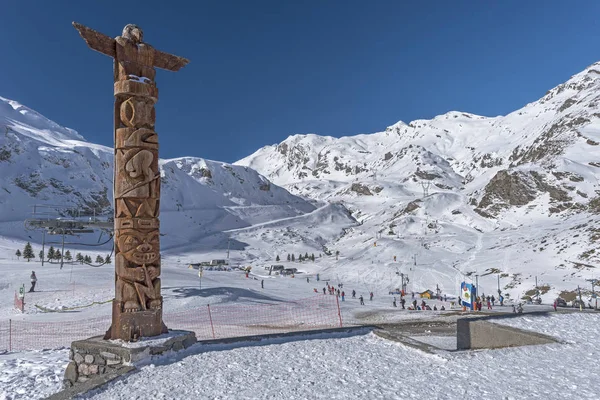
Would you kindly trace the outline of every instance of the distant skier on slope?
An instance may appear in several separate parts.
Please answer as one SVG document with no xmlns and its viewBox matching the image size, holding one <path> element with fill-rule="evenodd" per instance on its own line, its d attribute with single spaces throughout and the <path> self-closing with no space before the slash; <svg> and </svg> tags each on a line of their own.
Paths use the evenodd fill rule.
<svg viewBox="0 0 600 400">
<path fill-rule="evenodd" d="M 29 291 L 30 292 L 34 292 L 35 287 L 37 282 L 37 278 L 35 272 L 36 271 L 32 271 L 31 276 L 30 274 L 31 287 Z"/>
<path fill-rule="evenodd" d="M 360 302 L 360 305 L 364 305 L 364 300 L 362 294 L 359 298 Z"/>
<path fill-rule="evenodd" d="M 352 298 L 356 298 L 356 292 L 354 289 L 352 292 Z"/>
</svg>

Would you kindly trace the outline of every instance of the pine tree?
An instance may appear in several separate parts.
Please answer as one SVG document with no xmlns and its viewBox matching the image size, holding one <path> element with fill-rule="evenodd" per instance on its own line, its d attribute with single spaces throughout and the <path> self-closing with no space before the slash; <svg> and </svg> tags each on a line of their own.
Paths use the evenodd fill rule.
<svg viewBox="0 0 600 400">
<path fill-rule="evenodd" d="M 311 255 L 311 261 L 315 262 L 313 261 L 315 261 L 315 256 L 313 252 Z"/>
<path fill-rule="evenodd" d="M 48 250 L 47 255 L 47 259 L 50 261 L 54 259 L 54 249 L 52 245 Z"/>
<path fill-rule="evenodd" d="M 305 260 L 309 258 L 309 256 L 307 252 L 306 252 L 304 256 L 304 258 Z"/>
<path fill-rule="evenodd" d="M 69 250 L 67 250 L 64 255 L 64 259 L 68 261 L 71 261 L 72 260 L 72 256 Z"/>
<path fill-rule="evenodd" d="M 57 260 L 61 260 L 61 251 L 58 249 L 57 248 L 54 252 L 54 259 Z"/>
<path fill-rule="evenodd" d="M 21 251 L 18 249 L 17 248 L 15 255 L 17 256 L 18 260 L 20 259 L 21 255 Z"/>
<path fill-rule="evenodd" d="M 287 255 L 287 260 L 288 262 L 291 261 L 291 257 L 289 253 Z"/>
<path fill-rule="evenodd" d="M 278 254 L 276 257 L 276 261 L 279 262 L 280 260 L 280 258 Z"/>
<path fill-rule="evenodd" d="M 76 256 L 75 260 L 81 263 L 79 264 L 82 264 L 84 260 L 84 258 L 82 254 L 81 253 L 77 253 Z"/>
<path fill-rule="evenodd" d="M 85 256 L 84 257 L 84 261 L 87 263 L 92 263 L 92 259 L 91 256 L 87 255 Z"/>
<path fill-rule="evenodd" d="M 111 264 L 112 260 L 111 262 L 111 259 L 110 255 L 107 255 L 104 261 L 106 265 L 107 264 Z"/>
<path fill-rule="evenodd" d="M 35 258 L 35 255 L 31 245 L 28 241 L 27 244 L 26 244 L 23 252 L 23 256 L 29 263 L 30 259 Z"/>
<path fill-rule="evenodd" d="M 293 253 L 291 256 L 291 261 L 295 261 L 295 257 Z"/>
<path fill-rule="evenodd" d="M 97 255 L 95 262 L 99 264 L 100 264 L 104 263 L 104 259 L 101 255 Z"/>
<path fill-rule="evenodd" d="M 299 262 L 302 262 L 303 260 L 303 256 L 300 254 L 298 258 Z"/>
<path fill-rule="evenodd" d="M 41 262 L 44 258 L 44 255 L 43 250 L 40 250 L 39 255 L 40 260 Z"/>
</svg>

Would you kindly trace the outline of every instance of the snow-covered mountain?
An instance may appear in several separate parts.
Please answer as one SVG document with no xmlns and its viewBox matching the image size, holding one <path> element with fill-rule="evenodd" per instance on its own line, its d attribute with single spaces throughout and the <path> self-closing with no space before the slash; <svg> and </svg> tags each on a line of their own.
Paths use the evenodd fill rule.
<svg viewBox="0 0 600 400">
<path fill-rule="evenodd" d="M 596 63 L 548 92 L 540 99 L 508 115 L 490 118 L 462 112 L 450 112 L 432 119 L 396 123 L 382 132 L 336 138 L 311 134 L 291 136 L 279 144 L 265 147 L 235 163 L 255 169 L 277 184 L 307 198 L 343 202 L 363 225 L 351 229 L 335 246 L 347 255 L 348 269 L 355 269 L 366 261 L 396 269 L 408 268 L 415 275 L 422 274 L 422 289 L 451 284 L 463 274 L 486 275 L 493 279 L 486 286 L 494 288 L 499 274 L 508 290 L 516 287 L 521 295 L 531 289 L 534 275 L 557 291 L 578 286 L 589 287 L 584 279 L 592 278 L 600 260 L 598 252 L 600 203 L 598 179 L 600 175 L 600 63 Z M 365 277 L 377 275 L 377 268 L 364 268 Z"/>
<path fill-rule="evenodd" d="M 59 125 L 15 101 L 0 98 L 0 234 L 23 239 L 33 234 L 24 230 L 23 220 L 32 216 L 33 204 L 61 206 L 62 213 L 70 205 L 85 213 L 110 214 L 112 197 L 112 169 L 113 149 L 87 142 L 77 132 Z M 164 248 L 195 242 L 202 248 L 201 240 L 211 237 L 211 248 L 224 247 L 222 230 L 241 228 L 279 218 L 293 217 L 314 211 L 315 206 L 277 186 L 250 168 L 192 157 L 160 160 L 161 176 L 161 224 L 166 234 L 162 241 Z"/>
<path fill-rule="evenodd" d="M 490 118 L 454 111 L 433 119 L 394 124 L 382 132 L 338 138 L 297 134 L 276 145 L 265 147 L 234 165 L 190 157 L 161 161 L 162 187 L 161 218 L 162 248 L 169 254 L 191 260 L 222 257 L 230 247 L 235 262 L 259 265 L 290 254 L 324 253 L 314 265 L 299 268 L 382 293 L 400 287 L 402 273 L 410 277 L 409 292 L 439 288 L 444 293 L 455 293 L 462 279 L 477 279 L 484 293 L 496 292 L 497 286 L 514 298 L 533 295 L 537 276 L 545 302 L 562 292 L 565 298 L 573 297 L 578 285 L 586 289 L 600 261 L 597 249 L 599 236 L 600 113 L 595 112 L 600 99 L 600 64 L 595 64 L 548 92 L 544 97 L 506 116 Z M 11 237 L 22 241 L 32 234 L 23 230 L 23 220 L 30 215 L 32 203 L 72 205 L 87 211 L 110 211 L 112 194 L 112 149 L 86 142 L 80 135 L 11 100 L 0 98 L 0 236 L 4 236 L 2 252 L 14 251 Z"/>
</svg>

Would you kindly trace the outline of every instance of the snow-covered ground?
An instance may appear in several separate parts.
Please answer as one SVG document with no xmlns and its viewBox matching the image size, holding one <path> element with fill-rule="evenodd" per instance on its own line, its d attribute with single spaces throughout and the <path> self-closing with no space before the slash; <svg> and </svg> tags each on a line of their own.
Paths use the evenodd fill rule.
<svg viewBox="0 0 600 400">
<path fill-rule="evenodd" d="M 139 399 L 151 397 L 157 399 L 286 399 L 306 398 L 349 399 L 442 398 L 513 399 L 534 398 L 557 399 L 596 399 L 600 388 L 595 367 L 600 356 L 600 338 L 597 333 L 600 315 L 587 313 L 567 314 L 558 313 L 547 316 L 521 316 L 501 323 L 555 336 L 564 343 L 470 352 L 441 352 L 434 355 L 380 338 L 371 333 L 352 336 L 335 335 L 246 343 L 231 345 L 195 345 L 183 356 L 160 359 L 84 398 L 103 399 Z M 0 356 L 0 399 L 32 399 L 46 396 L 59 388 L 68 351 L 64 350 L 20 353 L 18 359 L 8 355 Z"/>
</svg>

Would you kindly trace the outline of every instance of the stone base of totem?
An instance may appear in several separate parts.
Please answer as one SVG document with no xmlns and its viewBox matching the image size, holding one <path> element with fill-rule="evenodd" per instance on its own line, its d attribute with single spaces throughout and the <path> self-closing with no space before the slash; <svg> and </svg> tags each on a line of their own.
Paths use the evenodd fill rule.
<svg viewBox="0 0 600 400">
<path fill-rule="evenodd" d="M 156 337 L 146 337 L 136 342 L 125 342 L 118 340 L 104 340 L 102 336 L 93 337 L 88 339 L 72 342 L 70 353 L 70 361 L 66 369 L 64 379 L 65 392 L 74 393 L 82 393 L 100 386 L 119 376 L 134 370 L 138 366 L 151 362 L 152 358 L 169 352 L 177 352 L 185 349 L 198 342 L 194 332 L 176 330 Z"/>
<path fill-rule="evenodd" d="M 129 313 L 120 311 L 123 309 L 120 301 L 113 300 L 112 319 L 112 324 L 103 338 L 107 340 L 111 339 L 115 340 L 120 339 L 126 341 L 132 341 L 144 337 L 149 337 L 156 336 L 167 333 L 168 329 L 162 320 L 162 309 L 152 310 L 147 310 Z"/>
</svg>

